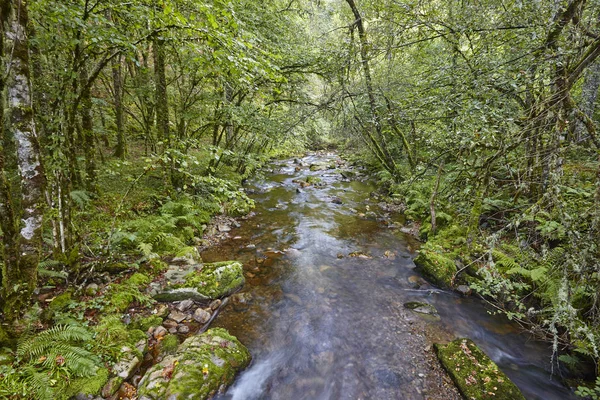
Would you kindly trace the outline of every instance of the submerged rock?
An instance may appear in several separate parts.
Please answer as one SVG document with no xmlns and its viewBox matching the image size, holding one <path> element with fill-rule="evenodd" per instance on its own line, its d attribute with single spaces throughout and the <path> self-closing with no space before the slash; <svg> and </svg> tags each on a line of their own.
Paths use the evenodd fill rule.
<svg viewBox="0 0 600 400">
<path fill-rule="evenodd" d="M 468 399 L 478 400 L 483 399 L 510 400 L 525 400 L 525 398 L 517 387 L 481 349 L 470 339 L 460 338 L 446 345 L 434 344 L 435 351 L 443 366 L 450 376 L 463 396 Z"/>
<path fill-rule="evenodd" d="M 448 288 L 452 286 L 454 276 L 457 271 L 455 264 L 451 259 L 443 255 L 430 250 L 421 249 L 418 256 L 414 260 L 418 271 L 422 273 L 424 277 L 436 285 L 443 288 Z"/>
<path fill-rule="evenodd" d="M 174 355 L 167 357 L 147 371 L 140 383 L 138 390 L 138 396 L 139 400 L 180 399 L 208 399 L 231 384 L 238 372 L 249 364 L 251 357 L 249 351 L 233 336 L 223 329 L 217 328 L 209 330 L 202 335 L 189 337 L 181 344 Z"/>
<path fill-rule="evenodd" d="M 404 307 L 413 311 L 417 313 L 436 316 L 438 315 L 437 309 L 432 305 L 427 303 L 412 301 L 414 302 L 410 302 L 404 303 Z"/>
</svg>

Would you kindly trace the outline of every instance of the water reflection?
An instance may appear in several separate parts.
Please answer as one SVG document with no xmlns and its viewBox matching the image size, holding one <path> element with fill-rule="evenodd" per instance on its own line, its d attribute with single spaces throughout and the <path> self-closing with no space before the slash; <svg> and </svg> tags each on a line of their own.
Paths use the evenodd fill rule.
<svg viewBox="0 0 600 400">
<path fill-rule="evenodd" d="M 312 155 L 300 160 L 302 167 L 281 163 L 274 166 L 275 172 L 264 180 L 252 183 L 257 205 L 256 216 L 245 222 L 232 236 L 240 236 L 202 254 L 206 262 L 234 258 L 243 261 L 247 279 L 243 293 L 233 296 L 226 310 L 218 316 L 213 324 L 226 328 L 248 346 L 255 360 L 223 398 L 240 399 L 431 399 L 431 373 L 424 359 L 429 337 L 438 340 L 450 340 L 457 336 L 469 336 L 484 349 L 531 399 L 572 399 L 569 391 L 550 379 L 545 369 L 549 364 L 550 354 L 545 345 L 527 340 L 526 336 L 517 334 L 512 325 L 500 317 L 490 315 L 482 304 L 474 299 L 461 299 L 452 293 L 436 290 L 414 290 L 412 264 L 408 248 L 416 246 L 405 235 L 388 227 L 390 221 L 381 221 L 384 213 L 371 198 L 372 184 L 357 180 L 343 183 L 341 173 L 332 169 L 311 172 L 307 166 L 314 163 L 334 164 L 337 157 Z M 427 322 L 403 307 L 405 301 L 427 301 L 437 307 L 440 317 Z M 305 180 L 310 176 L 321 178 L 321 187 L 311 186 L 298 190 L 297 179 Z M 391 223 L 402 218 L 393 215 Z"/>
</svg>

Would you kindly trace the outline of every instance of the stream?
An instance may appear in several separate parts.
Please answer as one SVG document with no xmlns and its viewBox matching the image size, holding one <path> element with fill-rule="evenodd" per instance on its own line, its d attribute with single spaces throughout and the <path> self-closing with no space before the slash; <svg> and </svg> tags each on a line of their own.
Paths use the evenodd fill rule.
<svg viewBox="0 0 600 400">
<path fill-rule="evenodd" d="M 201 253 L 206 262 L 236 259 L 244 263 L 247 283 L 240 293 L 233 296 L 211 326 L 226 328 L 250 349 L 254 361 L 220 399 L 246 400 L 259 399 L 447 399 L 460 398 L 441 372 L 431 348 L 431 342 L 449 341 L 457 337 L 468 337 L 475 341 L 517 385 L 528 399 L 561 400 L 578 398 L 550 374 L 551 349 L 548 344 L 534 341 L 504 317 L 490 314 L 484 303 L 472 297 L 467 298 L 426 285 L 414 290 L 415 271 L 412 259 L 419 242 L 400 231 L 403 216 L 383 210 L 372 195 L 376 187 L 355 168 L 350 173 L 360 176 L 352 180 L 343 178 L 339 171 L 349 171 L 337 155 L 315 153 L 298 160 L 277 161 L 264 177 L 249 183 L 248 188 L 256 202 L 255 214 L 230 232 L 230 239 Z M 417 314 L 403 307 L 406 301 L 428 302 L 437 308 L 440 318 Z M 341 168 L 311 171 L 308 166 L 316 162 Z M 301 188 L 297 180 L 309 178 L 320 183 Z"/>
</svg>

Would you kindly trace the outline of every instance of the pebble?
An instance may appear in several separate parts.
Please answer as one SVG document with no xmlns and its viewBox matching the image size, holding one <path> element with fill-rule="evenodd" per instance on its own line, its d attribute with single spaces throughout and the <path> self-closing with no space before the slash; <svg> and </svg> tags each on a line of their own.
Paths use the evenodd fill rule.
<svg viewBox="0 0 600 400">
<path fill-rule="evenodd" d="M 177 327 L 178 323 L 175 321 L 171 319 L 168 319 L 163 322 L 163 327 L 165 327 L 167 329 L 174 328 L 172 327 Z"/>
<path fill-rule="evenodd" d="M 177 310 L 173 310 L 169 315 L 169 318 L 174 320 L 178 323 L 179 323 L 186 319 L 187 315 Z"/>
<path fill-rule="evenodd" d="M 193 315 L 193 319 L 198 322 L 202 324 L 206 323 L 210 320 L 211 314 L 205 310 L 201 308 L 197 308 L 199 309 L 196 309 Z"/>
<path fill-rule="evenodd" d="M 182 325 L 178 327 L 178 332 L 182 334 L 186 334 L 189 333 L 190 330 L 188 326 L 184 325 Z"/>
<path fill-rule="evenodd" d="M 211 310 L 215 311 L 217 309 L 221 306 L 222 302 L 220 299 L 215 299 L 217 300 L 212 301 L 209 306 Z"/>
<path fill-rule="evenodd" d="M 167 331 L 172 334 L 176 334 L 178 331 L 179 330 L 175 327 L 171 328 Z"/>
<path fill-rule="evenodd" d="M 157 326 L 153 333 L 153 337 L 158 340 L 159 338 L 164 337 L 167 333 L 167 329 L 162 326 Z"/>
<path fill-rule="evenodd" d="M 188 299 L 180 302 L 177 306 L 177 310 L 184 312 L 190 309 L 194 304 L 193 300 Z"/>
</svg>

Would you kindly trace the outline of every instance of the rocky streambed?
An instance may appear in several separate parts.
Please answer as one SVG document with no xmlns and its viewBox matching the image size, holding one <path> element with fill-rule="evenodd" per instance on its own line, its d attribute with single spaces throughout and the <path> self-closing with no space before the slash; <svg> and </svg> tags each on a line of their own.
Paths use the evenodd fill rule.
<svg viewBox="0 0 600 400">
<path fill-rule="evenodd" d="M 499 398 L 518 398 L 520 391 L 529 399 L 572 399 L 571 391 L 550 378 L 550 351 L 545 344 L 532 341 L 507 320 L 491 314 L 465 287 L 461 293 L 439 290 L 416 271 L 413 261 L 418 244 L 403 225 L 404 220 L 396 207 L 379 201 L 373 185 L 360 169 L 351 166 L 334 154 L 313 154 L 300 159 L 277 162 L 269 172 L 246 187 L 258 205 L 254 213 L 240 223 L 227 218 L 217 221 L 211 233 L 225 239 L 202 249 L 202 264 L 192 258 L 174 260 L 163 277 L 148 289 L 160 303 L 149 315 L 135 321 L 149 338 L 134 349 L 127 348 L 103 393 L 107 399 L 133 397 L 148 400 L 165 398 L 274 399 L 456 399 L 470 395 L 473 388 Z M 474 376 L 470 370 L 488 371 L 486 376 Z"/>
</svg>

